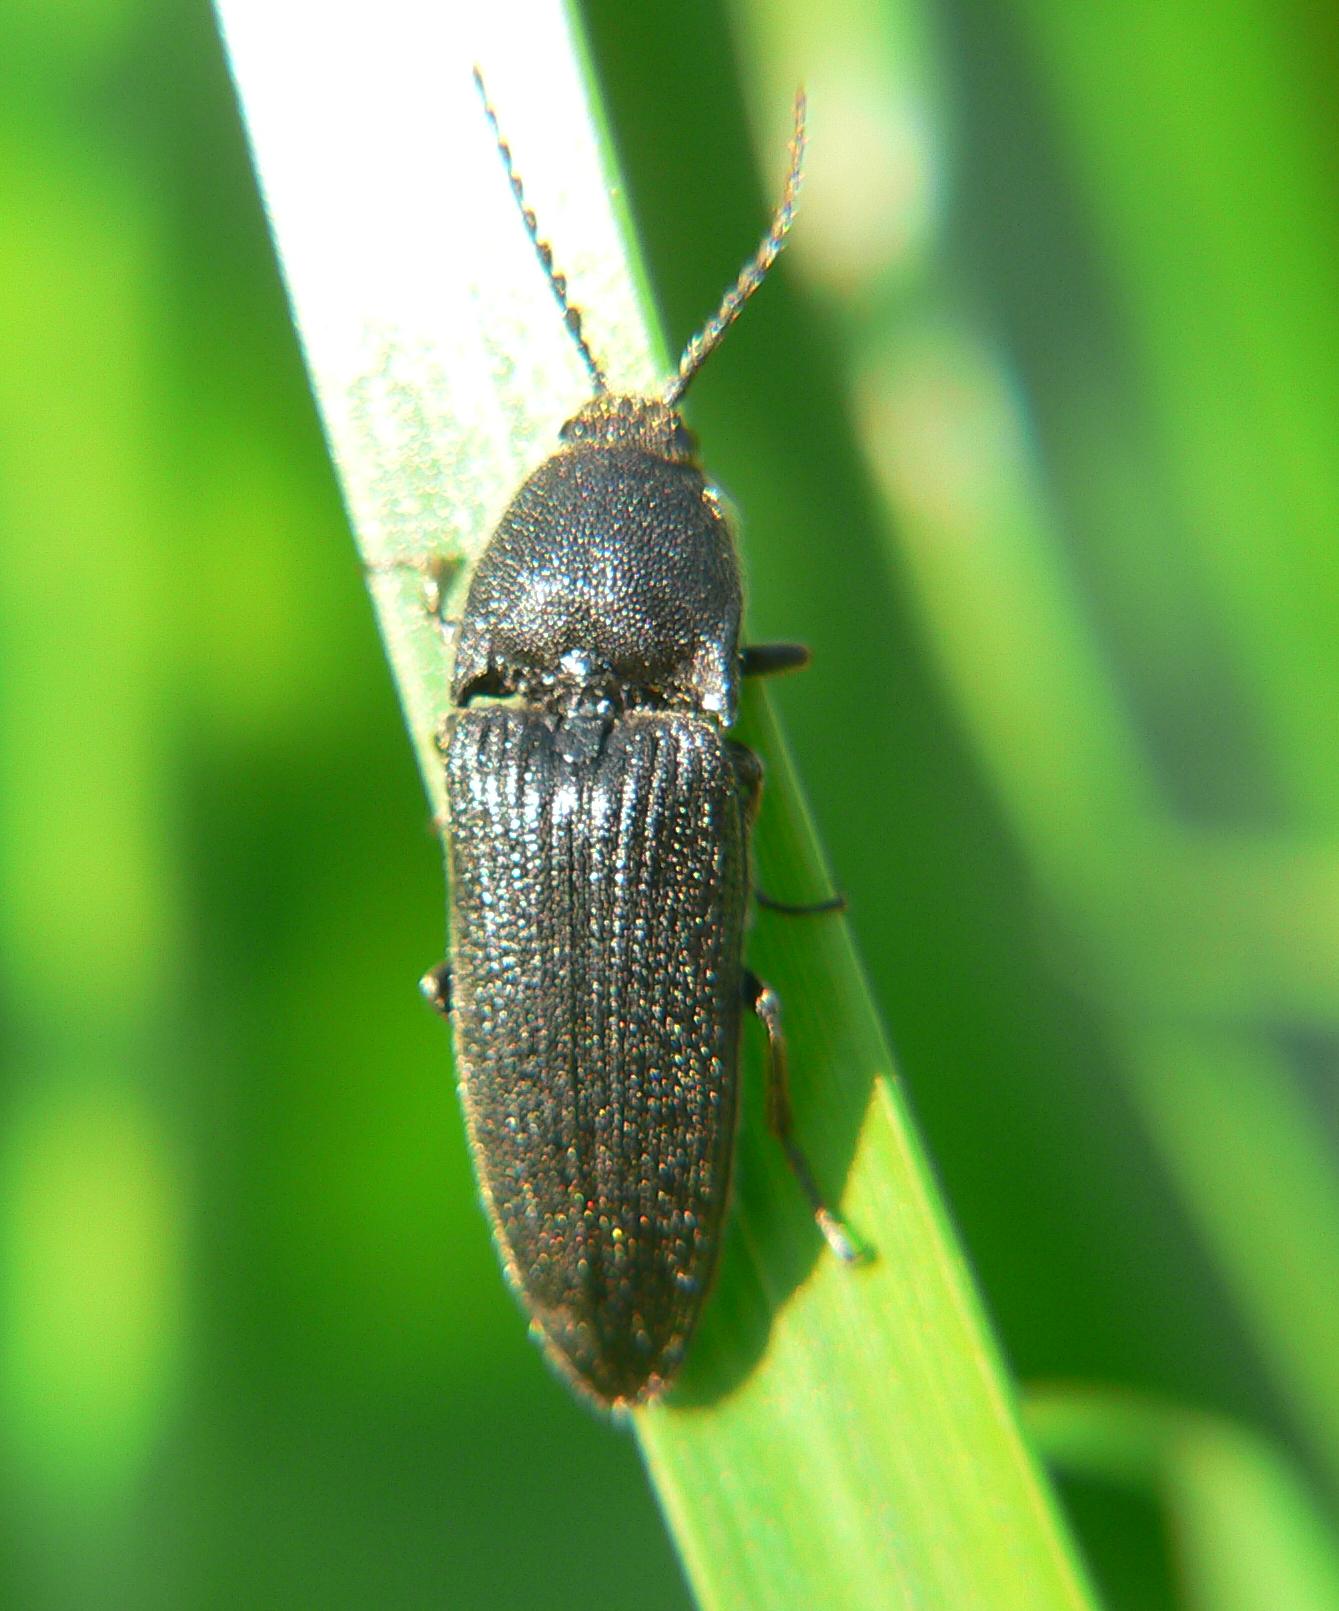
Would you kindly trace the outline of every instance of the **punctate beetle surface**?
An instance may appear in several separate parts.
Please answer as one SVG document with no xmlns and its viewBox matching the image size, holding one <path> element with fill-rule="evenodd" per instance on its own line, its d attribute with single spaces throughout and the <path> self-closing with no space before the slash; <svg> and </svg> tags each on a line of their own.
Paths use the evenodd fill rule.
<svg viewBox="0 0 1339 1611">
<path fill-rule="evenodd" d="M 778 999 L 743 964 L 751 828 L 762 777 L 757 759 L 730 736 L 741 677 L 803 665 L 806 651 L 792 644 L 741 648 L 742 587 L 733 536 L 677 408 L 687 386 L 774 262 L 792 222 L 804 148 L 804 97 L 797 98 L 789 175 L 769 231 L 659 397 L 611 394 L 531 211 L 490 105 L 483 103 L 532 242 L 593 382 L 593 397 L 563 426 L 558 449 L 520 486 L 477 563 L 456 628 L 450 714 L 439 737 L 445 768 L 450 960 L 424 977 L 423 991 L 452 1022 L 462 1098 L 479 1185 L 504 1265 L 552 1361 L 579 1391 L 606 1407 L 627 1407 L 653 1398 L 674 1377 L 709 1290 L 727 1211 L 737 1115 L 741 1010 L 755 1011 L 769 1035 L 769 1117 L 832 1249 L 851 1260 L 855 1246 L 823 1202 L 791 1132 Z"/>
</svg>

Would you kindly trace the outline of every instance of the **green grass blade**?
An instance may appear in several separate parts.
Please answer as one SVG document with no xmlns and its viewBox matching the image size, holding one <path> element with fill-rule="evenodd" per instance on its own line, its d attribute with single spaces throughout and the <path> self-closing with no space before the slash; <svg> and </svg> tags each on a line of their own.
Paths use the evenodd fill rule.
<svg viewBox="0 0 1339 1611">
<path fill-rule="evenodd" d="M 892 1076 L 888 1050 L 840 919 L 791 922 L 763 913 L 751 955 L 788 1004 L 797 1122 L 819 1177 L 878 1257 L 866 1268 L 847 1270 L 827 1255 L 760 1115 L 752 1039 L 737 1204 L 721 1279 L 678 1393 L 637 1419 L 648 1463 L 704 1605 L 1076 1609 L 1090 1603 L 1048 1491 L 1018 1431 L 1011 1390 Z M 664 366 L 659 341 L 647 328 L 642 275 L 608 203 L 608 142 L 594 138 L 576 51 L 554 6 L 527 8 L 525 28 L 468 39 L 379 13 L 358 41 L 325 24 L 322 44 L 332 63 L 355 63 L 356 97 L 338 71 L 277 74 L 272 16 L 237 0 L 221 7 L 264 188 L 314 382 L 358 537 L 371 565 L 435 553 L 466 563 L 523 473 L 546 453 L 586 385 L 519 224 L 469 78 L 476 59 L 483 67 L 533 204 L 616 384 L 645 387 Z M 445 700 L 444 654 L 419 602 L 416 573 L 408 568 L 372 576 L 382 627 L 430 797 L 440 804 L 440 774 L 431 737 Z M 751 700 L 746 727 L 769 767 L 758 853 L 762 882 L 790 900 L 823 888 L 823 871 L 764 700 Z"/>
<path fill-rule="evenodd" d="M 1172 1030 L 1138 1036 L 1129 1048 L 1130 1068 L 1145 1110 L 1167 1156 L 1176 1159 L 1188 1201 L 1273 1375 L 1328 1476 L 1332 1491 L 1339 1491 L 1339 1307 L 1325 1296 L 1339 1291 L 1339 1177 L 1316 1112 L 1280 1054 L 1248 1036 Z"/>
<path fill-rule="evenodd" d="M 1294 1466 L 1264 1439 L 1228 1421 L 1131 1392 L 1077 1388 L 1050 1388 L 1028 1395 L 1024 1418 L 1039 1449 L 1058 1473 L 1096 1484 L 1130 1487 L 1159 1499 L 1166 1508 L 1178 1578 L 1187 1604 L 1197 1611 L 1253 1611 L 1267 1606 L 1296 1611 L 1328 1611 L 1339 1603 L 1339 1552 L 1325 1516 Z"/>
</svg>

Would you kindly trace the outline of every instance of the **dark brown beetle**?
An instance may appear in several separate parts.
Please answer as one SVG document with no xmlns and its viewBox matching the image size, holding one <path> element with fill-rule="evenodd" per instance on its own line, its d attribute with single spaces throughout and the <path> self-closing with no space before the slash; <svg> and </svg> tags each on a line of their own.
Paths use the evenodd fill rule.
<svg viewBox="0 0 1339 1611">
<path fill-rule="evenodd" d="M 677 409 L 685 388 L 773 263 L 792 221 L 803 153 L 804 101 L 798 97 L 787 187 L 768 233 L 705 330 L 691 342 L 662 398 L 611 394 L 529 208 L 491 108 L 484 104 L 527 228 L 596 391 L 562 431 L 560 448 L 522 484 L 478 561 L 458 625 L 451 694 L 456 710 L 444 725 L 451 962 L 425 976 L 424 991 L 451 1019 L 473 1159 L 503 1262 L 551 1358 L 575 1387 L 605 1406 L 625 1407 L 654 1397 L 675 1374 L 710 1287 L 728 1203 L 736 1121 L 741 1007 L 761 1018 L 770 1042 L 769 1115 L 832 1248 L 849 1260 L 854 1246 L 822 1201 L 790 1133 L 778 1000 L 743 965 L 750 829 L 762 776 L 753 754 L 730 738 L 741 676 L 803 665 L 806 652 L 791 644 L 740 650 L 741 584 L 733 537 Z"/>
</svg>

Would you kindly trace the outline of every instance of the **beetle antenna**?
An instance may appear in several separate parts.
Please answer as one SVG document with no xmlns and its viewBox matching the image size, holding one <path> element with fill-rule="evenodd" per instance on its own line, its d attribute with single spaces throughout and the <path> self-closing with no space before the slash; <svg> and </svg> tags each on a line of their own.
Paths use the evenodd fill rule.
<svg viewBox="0 0 1339 1611">
<path fill-rule="evenodd" d="M 540 236 L 535 212 L 527 205 L 522 181 L 514 165 L 511 150 L 502 134 L 497 115 L 488 97 L 480 69 L 476 66 L 473 73 L 474 81 L 528 235 L 550 287 L 562 312 L 565 325 L 590 376 L 595 392 L 601 394 L 608 392 L 608 384 L 604 373 L 586 340 L 580 310 L 568 301 L 566 277 L 555 267 L 551 245 Z"/>
<path fill-rule="evenodd" d="M 696 374 L 712 351 L 717 347 L 747 301 L 759 287 L 781 250 L 794 219 L 804 160 L 806 103 L 805 92 L 801 88 L 796 94 L 788 173 L 781 199 L 774 213 L 770 227 L 754 255 L 741 271 L 735 283 L 726 293 L 717 311 L 701 331 L 690 340 L 683 352 L 676 375 L 665 389 L 664 400 L 669 407 L 676 407 Z"/>
</svg>

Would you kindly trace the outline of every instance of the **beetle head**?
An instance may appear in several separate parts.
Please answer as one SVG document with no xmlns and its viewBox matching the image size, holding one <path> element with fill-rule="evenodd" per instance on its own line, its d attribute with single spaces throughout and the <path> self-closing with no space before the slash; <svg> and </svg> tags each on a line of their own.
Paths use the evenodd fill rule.
<svg viewBox="0 0 1339 1611">
<path fill-rule="evenodd" d="M 598 448 L 632 447 L 673 463 L 690 463 L 696 458 L 696 442 L 677 410 L 658 398 L 634 395 L 604 393 L 593 397 L 561 430 L 563 443 L 573 447 Z"/>
</svg>

